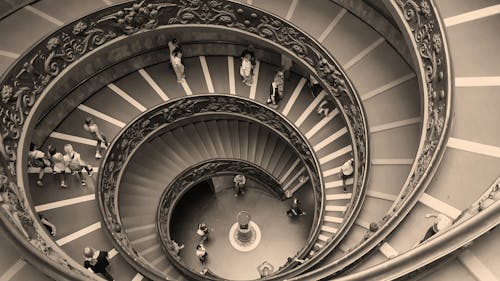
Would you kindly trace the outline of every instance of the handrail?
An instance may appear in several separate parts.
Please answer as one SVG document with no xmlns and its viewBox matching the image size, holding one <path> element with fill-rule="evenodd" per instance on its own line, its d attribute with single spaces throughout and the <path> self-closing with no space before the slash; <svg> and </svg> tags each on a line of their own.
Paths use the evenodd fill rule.
<svg viewBox="0 0 500 281">
<path fill-rule="evenodd" d="M 323 266 L 291 280 L 317 280 L 338 274 L 352 263 L 358 260 L 375 249 L 397 226 L 411 210 L 427 187 L 443 156 L 451 124 L 451 108 L 453 87 L 451 65 L 444 27 L 433 0 L 424 0 L 417 2 L 413 0 L 383 0 L 386 5 L 393 15 L 404 35 L 413 57 L 423 103 L 422 114 L 422 133 L 414 163 L 399 195 L 386 215 L 377 223 L 378 231 L 367 231 L 363 241 L 341 257 L 330 264 Z"/>
<path fill-rule="evenodd" d="M 366 183 L 368 166 L 368 138 L 366 120 L 359 97 L 341 67 L 319 43 L 292 25 L 279 18 L 259 9 L 228 0 L 186 0 L 178 2 L 143 1 L 139 2 L 126 2 L 107 7 L 64 26 L 41 40 L 30 50 L 25 53 L 3 75 L 0 83 L 2 103 L 0 107 L 3 157 L 7 162 L 3 173 L 12 189 L 19 189 L 19 192 L 11 192 L 11 202 L 19 202 L 17 214 L 7 213 L 3 210 L 1 218 L 9 233 L 14 235 L 22 248 L 41 259 L 46 255 L 54 261 L 48 266 L 34 263 L 41 270 L 55 274 L 64 273 L 74 279 L 97 280 L 101 279 L 85 270 L 65 254 L 43 230 L 32 206 L 29 193 L 24 192 L 27 184 L 26 165 L 26 153 L 32 129 L 34 125 L 40 97 L 45 95 L 67 68 L 77 63 L 92 51 L 113 43 L 115 39 L 158 28 L 163 25 L 198 24 L 205 26 L 219 26 L 241 32 L 279 47 L 316 75 L 328 94 L 332 95 L 342 116 L 346 120 L 349 134 L 354 141 L 353 152 L 356 166 L 354 187 L 356 191 L 354 203 L 349 211 L 349 217 L 354 217 L 359 210 L 363 195 L 362 188 Z M 38 234 L 36 246 L 31 245 L 24 234 L 23 226 L 16 224 L 14 217 L 24 216 L 24 226 L 35 229 Z M 323 178 L 311 180 L 323 185 Z M 45 248 L 39 245 L 48 245 L 52 251 L 47 252 Z M 332 247 L 323 247 L 323 252 Z M 336 236 L 340 239 L 343 234 Z"/>
<path fill-rule="evenodd" d="M 280 114 L 264 105 L 247 98 L 224 94 L 204 94 L 192 96 L 179 97 L 160 104 L 142 113 L 124 127 L 115 138 L 107 150 L 99 169 L 98 184 L 96 191 L 96 196 L 103 220 L 104 229 L 113 239 L 113 243 L 118 251 L 125 254 L 125 258 L 136 262 L 134 266 L 137 270 L 154 280 L 168 279 L 168 275 L 154 268 L 133 249 L 121 222 L 118 201 L 120 182 L 124 171 L 130 160 L 141 145 L 157 135 L 176 126 L 176 124 L 199 116 L 203 116 L 227 114 L 258 123 L 272 131 L 293 148 L 308 171 L 309 177 L 319 179 L 319 165 L 310 145 L 294 125 Z M 318 186 L 319 180 L 312 181 L 317 210 L 325 196 L 322 186 Z M 320 227 L 319 219 L 317 213 L 311 231 L 304 248 L 308 248 L 315 239 Z"/>
<path fill-rule="evenodd" d="M 283 192 L 280 186 L 279 180 L 262 168 L 250 162 L 238 159 L 229 159 L 220 158 L 207 160 L 189 167 L 182 172 L 166 187 L 161 196 L 159 206 L 157 209 L 157 217 L 156 226 L 163 252 L 174 266 L 192 280 L 201 280 L 206 279 L 189 268 L 176 257 L 169 248 L 167 243 L 171 243 L 170 227 L 174 209 L 184 194 L 193 187 L 199 183 L 218 175 L 234 175 L 237 173 L 243 173 L 247 178 L 252 179 L 260 183 L 267 189 L 271 189 L 274 194 L 279 193 L 274 190 L 278 187 Z"/>
<path fill-rule="evenodd" d="M 461 215 L 454 221 L 452 226 L 444 231 L 436 234 L 418 246 L 389 260 L 372 267 L 346 276 L 334 279 L 340 281 L 388 280 L 391 280 L 403 277 L 461 249 L 468 247 L 474 240 L 489 231 L 500 223 L 500 191 L 499 187 L 500 181 L 499 177 L 486 191 L 479 199 L 468 208 L 462 211 Z"/>
</svg>

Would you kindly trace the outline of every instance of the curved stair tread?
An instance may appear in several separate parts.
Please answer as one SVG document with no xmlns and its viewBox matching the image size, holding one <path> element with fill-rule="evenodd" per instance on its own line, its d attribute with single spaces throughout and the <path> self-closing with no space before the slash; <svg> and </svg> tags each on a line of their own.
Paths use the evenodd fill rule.
<svg viewBox="0 0 500 281">
<path fill-rule="evenodd" d="M 115 85 L 127 93 L 128 93 L 135 99 L 145 106 L 146 108 L 150 108 L 162 102 L 163 102 L 163 98 L 158 94 L 146 78 L 152 78 L 147 71 L 143 69 L 138 70 L 140 71 L 135 71 L 113 82 Z M 157 81 L 151 80 L 155 83 Z"/>
<path fill-rule="evenodd" d="M 444 182 L 448 182 L 448 180 L 451 180 L 452 176 L 445 176 L 445 179 L 441 180 L 437 180 L 433 181 L 429 187 L 428 191 L 431 193 L 435 193 L 436 198 L 437 197 L 446 198 L 445 194 L 450 191 L 444 191 L 439 188 L 439 185 L 443 183 Z M 456 68 L 459 71 L 455 71 L 458 73 L 462 73 L 465 75 L 470 75 L 483 74 L 480 72 L 484 69 L 483 68 L 473 67 L 466 67 L 468 68 L 461 67 L 457 67 L 457 64 L 455 64 Z M 332 42 L 339 42 L 343 41 L 336 38 L 334 37 L 339 35 L 342 32 L 340 28 L 342 25 L 342 23 L 348 19 L 348 14 L 346 14 L 343 18 L 341 22 L 336 26 L 334 31 L 330 34 L 336 36 L 332 36 Z M 371 120 L 369 111 L 370 105 L 373 101 L 373 103 L 378 102 L 378 97 L 380 97 L 384 96 L 384 98 L 389 99 L 391 98 L 385 97 L 385 93 L 384 95 L 379 95 L 375 98 L 370 99 L 365 102 L 365 103 L 369 117 L 368 119 Z M 469 275 L 466 270 L 463 270 L 463 265 L 458 264 L 456 270 L 454 267 L 453 271 L 459 272 L 463 274 L 459 275 L 465 278 L 467 278 L 464 276 L 470 277 L 470 273 Z M 451 160 L 447 160 L 457 156 L 453 156 L 453 152 L 449 152 L 449 151 L 453 151 L 453 149 L 448 149 L 447 155 L 448 153 L 452 156 L 446 156 L 443 162 L 448 161 L 443 167 L 446 167 L 452 163 L 454 162 Z M 456 5 L 454 2 L 454 9 L 462 9 L 463 11 L 467 11 L 472 10 L 468 8 L 464 8 L 464 6 L 469 4 L 462 3 L 460 4 L 462 5 Z M 374 262 L 375 259 L 378 260 L 381 258 L 377 252 L 377 257 L 372 259 L 371 257 L 366 263 L 362 263 L 361 266 L 362 267 Z M 485 157 L 481 158 L 477 158 L 479 159 L 478 161 L 490 163 L 490 159 L 491 158 Z M 340 55 L 337 57 L 337 54 L 335 54 L 337 58 L 343 63 L 347 62 L 349 56 L 345 56 L 344 62 L 343 60 L 339 58 L 343 57 Z M 468 48 L 471 50 L 475 48 L 470 48 L 470 45 L 464 44 L 463 43 L 464 52 L 468 51 L 470 51 L 465 49 Z M 460 205 L 466 205 L 467 202 L 463 201 L 459 201 L 459 199 L 453 199 L 458 201 L 457 206 Z M 345 44 L 348 46 L 343 47 L 352 50 L 356 50 L 353 47 L 354 44 L 349 45 L 350 44 Z M 459 56 L 454 60 L 456 61 L 462 59 L 460 58 L 470 59 L 467 57 L 472 57 L 470 56 Z M 454 15 L 454 13 L 450 12 L 445 9 L 445 13 L 442 14 L 446 15 Z M 467 152 L 460 152 L 455 154 L 458 156 L 459 155 L 465 155 L 469 153 Z M 359 36 L 355 37 L 353 36 L 349 36 L 352 38 L 368 38 L 368 36 Z M 471 3 L 470 5 L 482 5 L 484 4 L 479 4 L 472 1 L 464 1 L 467 2 L 473 2 L 475 3 Z M 453 43 L 452 45 L 451 43 L 453 50 L 457 45 L 461 45 L 458 43 Z M 14 42 L 20 42 L 24 40 L 25 39 L 21 40 L 9 40 L 7 41 Z M 327 37 L 325 41 L 324 41 L 327 46 L 330 39 L 330 38 Z M 384 118 L 384 121 L 379 124 L 384 124 L 390 121 L 390 119 L 385 120 Z M 487 166 L 489 166 L 489 167 L 493 166 L 497 166 L 493 160 L 491 163 L 493 164 Z M 453 41 L 454 39 L 454 35 L 450 35 L 450 41 Z M 440 279 L 435 276 L 444 276 L 442 275 L 438 275 L 434 276 L 433 274 L 433 278 L 438 278 L 435 280 L 439 280 Z M 366 44 L 362 45 L 360 43 L 359 48 L 360 48 L 367 45 Z M 438 1 L 441 7 L 442 3 L 446 1 Z M 478 183 L 474 183 L 474 186 L 480 186 L 480 184 Z M 446 271 L 444 270 L 440 270 L 438 274 L 439 274 Z M 480 28 L 481 29 L 474 28 L 475 31 L 480 30 L 485 30 Z M 287 9 L 278 10 L 280 11 L 280 12 L 289 10 Z M 78 258 L 79 260 L 81 257 L 81 253 L 79 253 Z M 454 277 L 458 275 L 452 275 L 457 273 L 455 273 L 455 272 L 449 276 L 453 276 Z M 398 242 L 393 242 L 397 245 L 395 246 L 398 247 Z M 260 2 L 258 1 L 253 1 L 258 4 Z M 468 180 L 470 178 L 468 177 L 463 177 Z M 462 39 L 457 36 L 455 36 L 455 37 L 455 38 Z M 268 5 L 273 5 L 275 4 L 268 3 Z M 482 52 L 484 53 L 486 57 L 487 52 Z M 495 73 L 486 73 L 489 74 L 497 74 Z M 406 243 L 403 248 L 407 247 Z M 448 33 L 452 33 L 455 31 L 451 31 Z M 359 53 L 359 51 L 355 51 L 355 53 Z M 462 91 L 461 87 L 458 91 Z M 90 153 L 88 157 L 92 157 Z M 374 106 L 374 112 L 376 107 L 377 106 Z M 489 65 L 489 60 L 488 62 L 486 65 Z M 463 116 L 469 116 L 465 114 L 464 114 Z M 382 156 L 388 156 L 386 155 L 379 155 Z M 299 6 L 302 2 L 302 0 L 299 4 Z M 32 28 L 31 24 L 29 28 Z M 483 91 L 483 88 L 479 90 Z M 387 95 L 391 95 L 388 92 Z M 465 167 L 464 170 L 468 170 Z M 442 172 L 440 173 L 438 172 L 440 176 Z M 383 189 L 382 192 L 386 192 Z M 421 210 L 417 212 L 422 212 L 422 210 Z M 293 13 L 295 14 L 293 15 L 299 15 L 297 14 Z M 292 21 L 293 19 L 295 17 L 292 17 Z M 403 100 L 397 100 L 399 101 L 397 102 L 401 101 Z M 449 184 L 450 186 L 454 184 Z M 482 64 L 483 67 L 485 64 Z M 468 71 L 472 71 L 473 72 L 468 72 Z M 462 122 L 457 122 L 460 123 L 464 123 Z M 266 2 L 270 2 L 272 1 L 268 1 Z M 291 1 L 287 1 L 285 2 L 289 2 Z M 456 31 L 457 33 L 460 31 Z M 488 57 L 488 59 L 492 59 L 490 58 Z M 441 176 L 438 178 L 442 178 Z M 132 278 L 128 278 L 126 279 L 130 279 Z M 123 279 L 119 279 L 117 280 L 121 280 Z M 458 50 L 457 52 L 454 53 L 458 53 Z M 3 21 L 0 24 L 1 25 Z M 459 42 L 458 39 L 457 42 Z M 477 43 L 480 44 L 480 42 Z M 392 154 L 391 157 L 393 157 Z M 371 187 L 371 185 L 368 186 Z M 478 24 L 480 23 L 479 21 Z M 455 29 L 458 30 L 460 29 Z M 371 42 L 373 41 L 368 41 Z M 372 123 L 375 124 L 377 123 Z M 366 199 L 369 200 L 371 199 Z"/>
<path fill-rule="evenodd" d="M 153 65 L 144 68 L 144 69 L 152 79 L 167 96 L 172 99 L 185 96 L 186 94 L 181 84 L 177 83 L 175 74 L 172 69 L 168 62 L 165 62 Z"/>
</svg>

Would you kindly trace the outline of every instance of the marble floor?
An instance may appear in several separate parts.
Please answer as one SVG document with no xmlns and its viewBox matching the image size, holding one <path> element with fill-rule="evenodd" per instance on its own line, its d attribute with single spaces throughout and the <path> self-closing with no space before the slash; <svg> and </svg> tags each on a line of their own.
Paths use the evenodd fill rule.
<svg viewBox="0 0 500 281">
<path fill-rule="evenodd" d="M 286 211 L 290 206 L 290 201 L 282 201 L 262 189 L 254 188 L 248 188 L 246 194 L 237 198 L 235 197 L 232 189 L 226 189 L 215 194 L 211 190 L 207 185 L 201 185 L 194 188 L 185 195 L 175 209 L 172 227 L 172 238 L 185 246 L 180 255 L 183 262 L 198 273 L 202 270 L 202 266 L 195 254 L 195 249 L 198 239 L 196 232 L 197 224 L 204 221 L 213 231 L 205 244 L 208 255 L 206 267 L 219 276 L 223 278 L 234 280 L 246 280 L 260 278 L 256 267 L 264 261 L 268 261 L 276 268 L 283 265 L 288 257 L 292 256 L 303 247 L 309 233 L 313 218 L 312 213 L 313 207 L 311 198 L 305 195 L 312 193 L 306 185 L 298 192 L 307 215 L 295 218 L 291 218 L 286 215 Z M 236 221 L 237 213 L 244 210 L 251 214 L 251 218 L 260 228 L 262 235 L 261 242 L 254 250 L 247 252 L 241 252 L 232 247 L 229 240 L 229 230 Z"/>
</svg>

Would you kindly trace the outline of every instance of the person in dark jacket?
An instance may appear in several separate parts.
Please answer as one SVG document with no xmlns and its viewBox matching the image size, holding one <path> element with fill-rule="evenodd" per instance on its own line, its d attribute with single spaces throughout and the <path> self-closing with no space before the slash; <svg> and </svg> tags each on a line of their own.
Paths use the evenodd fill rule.
<svg viewBox="0 0 500 281">
<path fill-rule="evenodd" d="M 84 263 L 84 267 L 88 269 L 90 268 L 94 273 L 99 273 L 103 275 L 106 279 L 110 281 L 114 281 L 114 279 L 109 273 L 106 269 L 109 264 L 108 256 L 108 252 L 104 251 L 98 251 L 94 249 L 89 247 L 85 247 L 84 251 L 85 259 Z"/>
<path fill-rule="evenodd" d="M 292 202 L 291 207 L 287 212 L 287 215 L 291 217 L 301 216 L 306 215 L 306 212 L 303 211 L 301 205 L 302 207 L 302 204 L 300 200 L 296 197 L 295 196 L 292 198 Z"/>
<path fill-rule="evenodd" d="M 279 92 L 278 85 L 277 83 L 273 81 L 271 84 L 269 97 L 267 101 L 267 104 L 271 104 L 275 106 L 277 106 L 279 101 L 280 101 L 280 97 Z"/>
</svg>

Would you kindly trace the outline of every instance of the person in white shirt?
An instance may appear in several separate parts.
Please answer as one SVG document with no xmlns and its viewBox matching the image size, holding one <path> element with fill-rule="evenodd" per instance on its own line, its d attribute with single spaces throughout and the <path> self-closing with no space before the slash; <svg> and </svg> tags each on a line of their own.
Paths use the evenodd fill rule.
<svg viewBox="0 0 500 281">
<path fill-rule="evenodd" d="M 181 61 L 182 57 L 182 53 L 180 49 L 181 48 L 176 47 L 170 54 L 170 58 L 171 64 L 173 68 L 177 78 L 177 83 L 181 83 L 185 81 L 185 73 L 184 75 L 185 68 Z"/>
<path fill-rule="evenodd" d="M 208 255 L 204 246 L 203 243 L 201 243 L 196 246 L 196 255 L 199 259 L 202 264 L 205 264 Z"/>
<path fill-rule="evenodd" d="M 242 174 L 236 174 L 233 180 L 234 184 L 235 197 L 237 197 L 241 194 L 242 195 L 244 195 L 245 191 L 244 189 L 246 182 L 246 177 Z"/>
<path fill-rule="evenodd" d="M 63 159 L 68 168 L 70 169 L 73 174 L 78 174 L 81 181 L 82 186 L 85 187 L 87 182 L 84 176 L 83 175 L 83 169 L 85 169 L 90 177 L 93 175 L 93 170 L 92 168 L 86 161 L 82 160 L 80 154 L 74 150 L 71 144 L 67 144 L 63 147 L 66 153 L 63 157 Z"/>
<path fill-rule="evenodd" d="M 342 183 L 343 191 L 346 192 L 348 191 L 346 185 L 346 181 L 348 178 L 353 176 L 354 170 L 353 163 L 353 159 L 351 158 L 342 165 L 340 171 L 339 175 L 342 181 Z"/>
<path fill-rule="evenodd" d="M 97 141 L 95 158 L 98 159 L 102 158 L 100 151 L 101 144 L 104 143 L 105 148 L 107 148 L 109 144 L 106 138 L 95 122 L 93 120 L 91 117 L 87 117 L 85 121 L 84 128 L 84 130 L 90 133 L 93 139 Z"/>
<path fill-rule="evenodd" d="M 245 85 L 250 86 L 252 85 L 252 67 L 251 56 L 248 52 L 242 59 L 242 62 L 240 68 L 240 74 L 242 77 L 242 81 Z"/>
<path fill-rule="evenodd" d="M 71 172 L 69 168 L 67 166 L 63 156 L 60 152 L 58 152 L 54 146 L 50 145 L 49 146 L 48 148 L 49 152 L 49 156 L 52 163 L 52 168 L 53 174 L 59 175 L 58 176 L 60 180 L 60 185 L 63 189 L 67 187 L 66 182 L 66 175 Z"/>
</svg>

